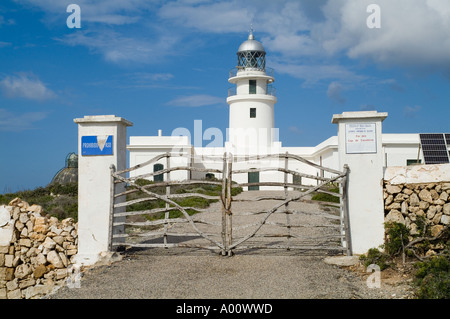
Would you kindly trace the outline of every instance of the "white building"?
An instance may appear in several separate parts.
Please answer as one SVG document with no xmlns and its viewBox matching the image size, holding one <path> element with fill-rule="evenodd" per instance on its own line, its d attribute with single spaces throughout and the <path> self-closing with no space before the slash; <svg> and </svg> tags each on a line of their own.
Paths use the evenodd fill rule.
<svg viewBox="0 0 450 319">
<path fill-rule="evenodd" d="M 236 86 L 229 90 L 227 101 L 229 105 L 229 127 L 227 131 L 227 140 L 224 145 L 213 147 L 195 147 L 188 136 L 163 136 L 159 130 L 158 136 L 131 136 L 128 147 L 130 159 L 130 168 L 166 152 L 179 156 L 172 157 L 169 164 L 163 159 L 152 167 L 145 167 L 132 172 L 135 176 L 160 170 L 167 167 L 185 166 L 220 169 L 223 162 L 200 159 L 204 156 L 222 156 L 226 151 L 236 156 L 246 156 L 283 153 L 287 152 L 301 157 L 316 164 L 338 170 L 343 170 L 339 165 L 337 136 L 333 136 L 314 147 L 283 147 L 278 137 L 278 130 L 274 126 L 275 105 L 277 101 L 272 84 L 275 80 L 273 70 L 266 68 L 265 53 L 263 45 L 255 39 L 252 31 L 246 40 L 240 46 L 237 53 L 238 61 L 237 67 L 230 73 L 229 82 Z M 382 151 L 384 155 L 384 166 L 403 166 L 415 163 L 449 163 L 450 134 L 382 134 Z M 284 174 L 279 172 L 261 172 L 261 173 L 233 175 L 233 179 L 240 183 L 246 183 L 251 181 L 282 181 Z M 280 166 L 284 163 L 269 161 L 249 161 L 236 163 L 233 168 L 240 169 L 257 168 L 266 166 Z M 192 172 L 180 170 L 171 173 L 171 180 L 200 179 L 207 177 L 205 172 Z M 325 175 L 320 169 L 297 162 L 290 169 L 316 176 Z M 301 180 L 302 184 L 315 184 L 315 180 Z M 164 178 L 161 174 L 150 178 Z M 428 137 L 427 145 L 422 145 Z M 439 151 L 439 159 L 434 151 Z M 181 155 L 190 155 L 196 158 L 188 157 Z M 289 183 L 301 182 L 290 180 Z"/>
</svg>

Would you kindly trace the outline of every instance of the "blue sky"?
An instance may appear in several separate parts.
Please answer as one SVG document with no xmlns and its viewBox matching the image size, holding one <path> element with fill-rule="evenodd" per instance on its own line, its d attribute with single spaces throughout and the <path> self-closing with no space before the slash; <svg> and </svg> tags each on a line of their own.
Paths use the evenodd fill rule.
<svg viewBox="0 0 450 319">
<path fill-rule="evenodd" d="M 225 132 L 228 122 L 227 89 L 232 86 L 227 82 L 229 70 L 236 66 L 236 52 L 241 42 L 245 41 L 252 23 L 255 36 L 265 46 L 267 66 L 274 69 L 278 102 L 275 106 L 275 124 L 280 130 L 280 139 L 285 146 L 314 146 L 337 132 L 331 121 L 332 115 L 346 111 L 375 110 L 390 113 L 383 126 L 384 133 L 450 132 L 450 2 L 446 0 L 378 0 L 302 0 L 289 1 L 249 0 L 210 1 L 202 0 L 165 1 L 133 0 L 127 1 L 111 0 L 2 0 L 0 6 L 0 193 L 28 189 L 47 185 L 55 173 L 63 166 L 67 153 L 77 151 L 77 128 L 72 119 L 88 115 L 115 114 L 133 122 L 128 135 L 156 135 L 159 128 L 168 136 L 175 128 L 185 127 L 192 131 L 194 120 L 202 119 L 204 128 L 216 127 Z M 81 10 L 81 28 L 68 28 L 66 21 L 70 14 L 65 10 L 70 3 L 78 4 Z M 380 28 L 367 28 L 367 5 L 377 3 L 380 9 Z"/>
</svg>

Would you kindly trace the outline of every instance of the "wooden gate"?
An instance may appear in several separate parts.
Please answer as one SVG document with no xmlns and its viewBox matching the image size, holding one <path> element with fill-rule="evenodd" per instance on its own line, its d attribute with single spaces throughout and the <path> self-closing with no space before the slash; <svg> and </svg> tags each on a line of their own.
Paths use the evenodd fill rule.
<svg viewBox="0 0 450 319">
<path fill-rule="evenodd" d="M 190 155 L 188 165 L 171 166 L 171 158 L 178 156 L 167 153 L 157 156 L 146 162 L 118 172 L 111 166 L 111 192 L 112 200 L 110 219 L 110 250 L 116 249 L 120 246 L 143 247 L 194 247 L 218 250 L 224 255 L 232 255 L 234 250 L 243 249 L 265 248 L 338 251 L 351 255 L 350 235 L 348 222 L 346 198 L 347 166 L 343 172 L 317 165 L 298 156 L 286 153 L 240 158 L 227 153 L 220 157 L 208 157 L 196 158 Z M 314 213 L 295 208 L 305 202 L 304 198 L 316 193 L 325 193 L 339 198 L 338 214 L 331 213 L 329 207 Z M 276 159 L 281 165 L 247 169 L 233 169 L 233 165 L 238 166 L 249 161 L 256 163 L 269 159 Z M 175 171 L 188 171 L 208 178 L 191 178 L 184 180 L 172 180 L 170 174 Z M 316 170 L 317 174 L 306 174 L 288 167 L 297 161 Z M 162 160 L 166 164 L 164 169 L 137 175 L 129 173 L 151 167 Z M 261 196 L 246 198 L 245 194 L 258 193 L 258 191 L 244 192 L 237 195 L 242 188 L 261 189 Z M 296 217 L 315 216 L 322 219 L 312 224 Z M 191 163 L 205 161 L 213 168 L 197 167 Z M 232 179 L 242 180 L 242 176 L 259 176 L 243 182 L 237 182 Z M 246 202 L 254 209 L 250 211 L 238 207 Z M 330 185 L 340 188 L 338 193 L 330 191 Z M 316 185 L 301 183 L 302 180 L 316 181 Z M 269 173 L 275 176 L 274 180 L 266 181 Z M 264 192 L 263 187 L 269 187 L 273 190 Z M 160 176 L 152 182 L 148 180 L 157 175 Z M 311 234 L 305 234 L 304 229 L 309 229 Z M 303 230 L 302 234 L 297 234 L 296 230 Z M 317 232 L 318 229 L 331 231 Z M 262 206 L 251 203 L 264 203 Z M 278 187 L 281 191 L 272 191 Z M 282 222 L 279 216 L 284 216 Z"/>
</svg>

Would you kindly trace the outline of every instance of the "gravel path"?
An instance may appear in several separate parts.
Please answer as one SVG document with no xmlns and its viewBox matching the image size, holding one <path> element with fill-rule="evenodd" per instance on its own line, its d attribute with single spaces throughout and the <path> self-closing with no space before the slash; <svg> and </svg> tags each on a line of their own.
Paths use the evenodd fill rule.
<svg viewBox="0 0 450 319">
<path fill-rule="evenodd" d="M 206 298 L 220 299 L 227 298 L 282 299 L 298 299 L 369 298 L 373 299 L 388 298 L 403 298 L 408 294 L 407 285 L 392 285 L 381 281 L 381 288 L 368 288 L 364 278 L 352 271 L 325 263 L 328 251 L 272 250 L 240 250 L 232 257 L 220 256 L 217 252 L 201 249 L 171 248 L 154 248 L 150 249 L 131 249 L 123 253 L 123 259 L 110 265 L 91 268 L 84 272 L 80 288 L 63 287 L 49 298 L 56 299 L 99 298 L 152 298 L 189 299 Z M 261 208 L 262 202 L 249 204 L 243 201 L 240 208 L 237 203 L 233 208 L 235 212 Z M 295 209 L 300 209 L 306 212 L 322 211 L 318 204 L 299 203 Z M 301 216 L 299 220 L 291 220 L 291 222 L 309 222 L 314 223 L 323 222 L 322 217 Z M 261 196 L 265 192 L 248 192 L 240 195 L 242 199 L 246 196 Z M 297 231 L 310 232 L 311 228 L 298 227 Z M 195 218 L 208 218 L 206 213 L 195 215 Z M 273 216 L 274 223 L 279 218 L 287 218 Z M 197 238 L 187 240 L 198 241 Z M 314 233 L 321 232 L 315 229 Z"/>
</svg>

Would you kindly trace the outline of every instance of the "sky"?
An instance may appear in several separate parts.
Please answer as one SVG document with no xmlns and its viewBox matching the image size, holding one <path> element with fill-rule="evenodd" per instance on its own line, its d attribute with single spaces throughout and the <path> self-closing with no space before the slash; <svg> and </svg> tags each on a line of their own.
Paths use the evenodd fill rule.
<svg viewBox="0 0 450 319">
<path fill-rule="evenodd" d="M 347 111 L 375 110 L 389 113 L 383 124 L 383 133 L 441 133 L 450 131 L 450 0 L 245 0 L 210 1 L 204 0 L 155 1 L 149 0 L 1 0 L 0 5 L 0 193 L 14 192 L 47 185 L 58 170 L 64 167 L 66 154 L 77 151 L 77 126 L 72 120 L 89 115 L 113 114 L 131 121 L 134 125 L 128 128 L 128 136 L 156 135 L 160 128 L 165 136 L 181 126 L 193 132 L 194 120 L 202 120 L 203 131 L 213 126 L 225 132 L 228 122 L 227 91 L 232 86 L 228 81 L 229 71 L 237 65 L 237 48 L 247 37 L 252 26 L 256 40 L 264 45 L 266 52 L 266 66 L 274 69 L 276 94 L 275 121 L 283 146 L 314 146 L 337 133 L 337 127 L 331 123 L 332 116 Z M 74 16 L 78 11 L 67 10 L 70 3 L 79 6 L 79 19 Z M 78 20 L 81 27 L 73 27 Z"/>
</svg>

